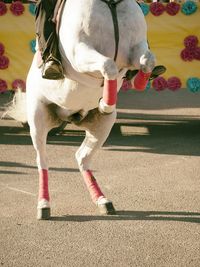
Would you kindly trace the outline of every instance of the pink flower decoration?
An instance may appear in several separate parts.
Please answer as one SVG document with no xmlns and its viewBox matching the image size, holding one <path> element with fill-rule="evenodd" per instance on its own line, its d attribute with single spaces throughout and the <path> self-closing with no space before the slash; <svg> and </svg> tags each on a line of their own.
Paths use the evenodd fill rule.
<svg viewBox="0 0 200 267">
<path fill-rule="evenodd" d="M 0 2 L 0 16 L 2 16 L 7 13 L 7 7 L 5 3 L 1 1 Z"/>
<path fill-rule="evenodd" d="M 8 68 L 9 62 L 9 61 L 8 57 L 1 55 L 0 56 L 0 69 L 4 69 Z"/>
<path fill-rule="evenodd" d="M 21 1 L 15 1 L 14 3 L 13 1 L 10 7 L 11 12 L 16 16 L 18 16 L 22 15 L 25 9 L 23 3 L 22 5 Z"/>
<path fill-rule="evenodd" d="M 1 42 L 0 44 L 0 56 L 4 54 L 5 50 L 4 46 Z"/>
<path fill-rule="evenodd" d="M 165 10 L 165 7 L 162 3 L 158 2 L 154 2 L 150 4 L 150 10 L 152 14 L 156 16 L 160 16 Z"/>
<path fill-rule="evenodd" d="M 166 8 L 166 12 L 170 15 L 173 16 L 177 14 L 179 12 L 180 8 L 180 4 L 179 4 L 175 2 L 171 2 L 167 4 L 165 10 Z"/>
<path fill-rule="evenodd" d="M 0 79 L 0 93 L 4 93 L 8 88 L 7 83 L 5 80 Z"/>
<path fill-rule="evenodd" d="M 12 84 L 12 89 L 14 89 L 15 90 L 20 88 L 22 91 L 25 91 L 26 87 L 26 85 L 24 81 L 20 79 L 17 79 L 13 81 Z"/>
<path fill-rule="evenodd" d="M 181 57 L 184 61 L 192 61 L 194 58 L 194 53 L 192 49 L 186 48 L 182 50 L 180 55 Z"/>
<path fill-rule="evenodd" d="M 167 86 L 167 81 L 162 77 L 161 76 L 156 78 L 155 78 L 152 83 L 152 87 L 157 91 L 162 91 L 167 88 L 168 84 Z"/>
<path fill-rule="evenodd" d="M 168 89 L 172 91 L 175 91 L 181 88 L 182 85 L 180 79 L 177 77 L 170 77 L 167 81 Z"/>
<path fill-rule="evenodd" d="M 194 58 L 194 59 L 199 60 L 200 60 L 200 47 L 196 47 L 193 52 Z"/>
<path fill-rule="evenodd" d="M 124 79 L 123 82 L 121 89 L 121 90 L 125 92 L 132 88 L 132 86 L 131 81 Z"/>
<path fill-rule="evenodd" d="M 193 48 L 197 47 L 198 43 L 198 39 L 197 36 L 191 35 L 187 37 L 184 39 L 184 44 L 186 48 Z"/>
</svg>

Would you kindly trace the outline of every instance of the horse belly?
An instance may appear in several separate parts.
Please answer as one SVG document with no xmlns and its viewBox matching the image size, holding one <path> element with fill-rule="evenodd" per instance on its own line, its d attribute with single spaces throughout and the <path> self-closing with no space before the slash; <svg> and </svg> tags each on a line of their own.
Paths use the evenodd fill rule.
<svg viewBox="0 0 200 267">
<path fill-rule="evenodd" d="M 81 110 L 88 111 L 97 107 L 98 107 L 99 99 L 101 98 L 102 94 L 102 88 L 98 88 L 86 87 L 80 84 L 75 82 L 77 86 L 71 87 L 66 87 L 66 86 L 62 88 L 58 96 L 54 95 L 53 99 L 50 99 L 59 106 L 63 107 L 63 108 L 71 110 L 72 112 Z"/>
<path fill-rule="evenodd" d="M 37 99 L 37 101 L 42 102 L 47 105 L 51 103 L 55 103 L 57 105 L 73 112 L 77 111 L 82 109 L 87 111 L 94 108 L 98 106 L 99 100 L 102 94 L 102 87 L 95 86 L 91 86 L 91 83 L 87 85 L 87 80 L 85 85 L 77 81 L 67 78 L 63 80 L 51 80 L 43 79 L 41 73 L 41 69 L 38 69 L 36 61 L 36 56 L 34 56 L 33 62 L 28 74 L 27 81 L 27 96 L 30 101 L 28 102 L 33 102 L 33 99 Z M 82 77 L 83 82 L 84 77 Z"/>
</svg>

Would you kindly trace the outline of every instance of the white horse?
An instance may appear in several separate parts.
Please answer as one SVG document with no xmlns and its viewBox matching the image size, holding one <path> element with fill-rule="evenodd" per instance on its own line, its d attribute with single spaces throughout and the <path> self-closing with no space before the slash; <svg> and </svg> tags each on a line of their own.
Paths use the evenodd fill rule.
<svg viewBox="0 0 200 267">
<path fill-rule="evenodd" d="M 24 119 L 17 118 L 18 113 L 15 108 L 15 118 L 22 121 L 28 121 L 32 141 L 37 154 L 37 163 L 39 174 L 38 219 L 48 219 L 50 215 L 50 206 L 48 184 L 48 168 L 46 154 L 46 140 L 48 131 L 63 121 L 70 121 L 75 123 L 85 130 L 85 139 L 76 153 L 76 157 L 80 171 L 84 179 L 93 201 L 100 209 L 102 213 L 111 214 L 115 212 L 112 202 L 107 199 L 100 189 L 92 173 L 90 163 L 94 154 L 105 142 L 116 119 L 116 102 L 117 94 L 122 84 L 124 76 L 128 69 L 140 69 L 138 73 L 132 80 L 133 87 L 144 89 L 155 64 L 155 58 L 148 48 L 147 39 L 147 29 L 144 15 L 135 0 L 67 0 L 63 9 L 59 32 L 59 42 L 63 65 L 65 69 L 65 78 L 61 80 L 47 80 L 42 78 L 41 70 L 37 65 L 37 52 L 35 55 L 27 79 L 26 102 L 26 115 Z M 16 99 L 16 104 L 21 107 L 20 99 Z M 114 8 L 114 23 L 113 25 L 112 13 Z M 117 36 L 117 26 L 119 31 L 119 36 Z M 116 23 L 116 13 L 118 22 Z"/>
</svg>

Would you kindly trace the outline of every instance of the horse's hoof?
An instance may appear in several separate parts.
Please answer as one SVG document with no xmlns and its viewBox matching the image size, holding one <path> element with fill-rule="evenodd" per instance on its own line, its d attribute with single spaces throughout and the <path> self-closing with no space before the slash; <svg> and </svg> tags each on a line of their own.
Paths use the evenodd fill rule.
<svg viewBox="0 0 200 267">
<path fill-rule="evenodd" d="M 99 210 L 101 214 L 108 215 L 115 215 L 116 213 L 115 209 L 112 202 L 106 202 L 108 203 L 100 204 L 98 206 Z"/>
<path fill-rule="evenodd" d="M 37 219 L 40 220 L 48 220 L 50 217 L 50 206 L 49 201 L 45 199 L 40 199 L 42 200 L 38 201 L 37 212 Z"/>
<path fill-rule="evenodd" d="M 37 219 L 40 220 L 48 220 L 49 219 L 51 215 L 50 214 L 50 208 L 38 208 L 37 211 Z"/>
</svg>

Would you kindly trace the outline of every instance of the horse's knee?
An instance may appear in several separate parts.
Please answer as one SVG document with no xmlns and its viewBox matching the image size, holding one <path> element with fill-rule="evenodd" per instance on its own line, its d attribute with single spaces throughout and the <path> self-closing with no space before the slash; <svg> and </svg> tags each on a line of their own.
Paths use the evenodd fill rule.
<svg viewBox="0 0 200 267">
<path fill-rule="evenodd" d="M 90 148 L 85 146 L 86 147 L 80 147 L 76 153 L 75 152 L 75 157 L 78 164 L 78 166 L 80 170 L 81 171 L 88 170 L 89 168 L 90 154 L 91 150 Z"/>
<path fill-rule="evenodd" d="M 98 138 L 96 138 L 92 135 L 88 133 L 86 133 L 86 135 L 85 139 L 78 150 L 77 151 L 75 155 L 80 171 L 81 171 L 89 169 L 89 164 L 90 166 L 91 159 L 94 154 L 99 148 L 101 145 Z"/>
<path fill-rule="evenodd" d="M 155 66 L 155 57 L 152 53 L 151 51 L 147 50 L 140 58 L 140 68 L 141 68 L 143 72 L 148 73 L 150 73 L 152 71 Z"/>
<path fill-rule="evenodd" d="M 117 78 L 118 74 L 118 69 L 116 64 L 113 59 L 107 58 L 109 59 L 105 60 L 101 70 L 101 72 L 104 78 L 108 80 L 115 80 Z"/>
<path fill-rule="evenodd" d="M 36 159 L 37 165 L 39 169 L 46 169 L 48 168 L 47 164 L 46 155 L 46 141 L 48 130 L 44 127 L 36 127 L 38 126 L 33 123 L 30 123 L 30 133 L 34 149 L 35 149 L 36 153 Z"/>
<path fill-rule="evenodd" d="M 75 157 L 78 164 L 78 166 L 81 172 L 82 171 L 84 170 L 84 162 L 83 158 L 80 154 L 79 150 L 75 153 Z"/>
</svg>

